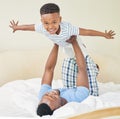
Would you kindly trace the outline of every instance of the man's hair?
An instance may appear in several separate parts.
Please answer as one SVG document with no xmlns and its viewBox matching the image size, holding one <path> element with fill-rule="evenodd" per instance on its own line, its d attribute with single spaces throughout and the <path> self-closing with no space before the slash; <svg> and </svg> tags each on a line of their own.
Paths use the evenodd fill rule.
<svg viewBox="0 0 120 119">
<path fill-rule="evenodd" d="M 53 112 L 47 104 L 43 103 L 39 104 L 41 105 L 38 105 L 37 111 L 37 115 L 41 116 L 46 115 L 52 115 L 53 113 Z"/>
<path fill-rule="evenodd" d="M 53 3 L 46 3 L 48 4 L 44 4 L 40 9 L 40 13 L 41 15 L 45 14 L 54 13 L 59 13 L 60 11 L 60 10 L 59 6 Z"/>
</svg>

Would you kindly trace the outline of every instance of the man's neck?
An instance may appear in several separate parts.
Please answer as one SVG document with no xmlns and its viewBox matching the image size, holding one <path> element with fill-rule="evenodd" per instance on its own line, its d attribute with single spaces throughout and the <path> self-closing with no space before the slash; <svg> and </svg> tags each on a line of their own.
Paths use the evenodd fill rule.
<svg viewBox="0 0 120 119">
<path fill-rule="evenodd" d="M 61 97 L 61 106 L 66 105 L 64 104 L 68 103 L 66 99 Z"/>
</svg>

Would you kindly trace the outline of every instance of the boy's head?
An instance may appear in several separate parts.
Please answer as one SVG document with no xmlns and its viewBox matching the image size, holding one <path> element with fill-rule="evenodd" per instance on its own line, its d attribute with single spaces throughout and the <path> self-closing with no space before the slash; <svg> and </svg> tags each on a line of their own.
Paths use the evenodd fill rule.
<svg viewBox="0 0 120 119">
<path fill-rule="evenodd" d="M 42 23 L 47 32 L 49 32 L 51 34 L 59 34 L 60 32 L 60 23 L 61 21 L 60 10 L 58 6 L 59 5 L 57 5 L 53 3 L 49 3 L 45 4 L 42 6 L 40 10 L 41 20 Z"/>
<path fill-rule="evenodd" d="M 59 13 L 60 11 L 60 10 L 59 6 L 53 3 L 46 3 L 48 4 L 44 4 L 40 9 L 40 13 L 41 15 L 45 14 L 54 13 Z"/>
</svg>

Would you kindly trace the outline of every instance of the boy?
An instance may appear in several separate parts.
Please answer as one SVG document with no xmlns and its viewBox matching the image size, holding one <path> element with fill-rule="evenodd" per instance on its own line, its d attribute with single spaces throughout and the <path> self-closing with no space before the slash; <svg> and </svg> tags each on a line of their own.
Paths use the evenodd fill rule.
<svg viewBox="0 0 120 119">
<path fill-rule="evenodd" d="M 70 38 L 70 36 L 74 35 L 93 36 L 99 36 L 104 37 L 108 39 L 113 39 L 115 34 L 114 31 L 111 30 L 107 32 L 108 31 L 102 32 L 94 30 L 86 29 L 85 29 L 73 26 L 69 23 L 62 21 L 62 17 L 60 15 L 60 11 L 59 6 L 53 3 L 48 3 L 44 5 L 43 5 L 40 10 L 41 19 L 41 23 L 37 25 L 33 24 L 29 25 L 18 25 L 18 20 L 16 23 L 14 20 L 9 22 L 11 23 L 10 27 L 13 29 L 13 33 L 14 32 L 18 30 L 22 30 L 27 31 L 27 30 L 32 31 L 36 31 L 42 33 L 55 43 L 62 47 L 64 47 L 65 51 L 68 55 L 69 56 L 68 58 L 64 60 L 62 68 L 62 78 L 64 82 L 64 86 L 70 88 L 75 86 L 76 84 L 76 82 L 73 77 L 76 77 L 78 70 L 75 58 L 74 57 L 74 53 L 71 44 L 67 43 L 66 40 Z M 90 94 L 96 96 L 98 96 L 98 88 L 96 79 L 98 72 L 97 66 L 96 65 L 86 51 L 86 48 L 79 38 L 79 40 L 78 43 L 82 50 L 87 64 L 87 69 L 89 81 L 90 90 Z"/>
</svg>

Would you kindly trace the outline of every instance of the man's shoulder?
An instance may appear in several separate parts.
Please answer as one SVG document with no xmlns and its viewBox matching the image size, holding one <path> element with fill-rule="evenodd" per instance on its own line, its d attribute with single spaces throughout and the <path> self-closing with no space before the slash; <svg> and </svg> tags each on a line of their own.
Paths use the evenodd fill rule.
<svg viewBox="0 0 120 119">
<path fill-rule="evenodd" d="M 48 92 L 52 89 L 50 85 L 46 84 L 42 84 L 40 88 L 39 95 L 38 93 L 38 98 L 41 99 L 44 94 Z"/>
<path fill-rule="evenodd" d="M 51 88 L 51 86 L 47 84 L 42 84 L 41 87 Z"/>
</svg>

